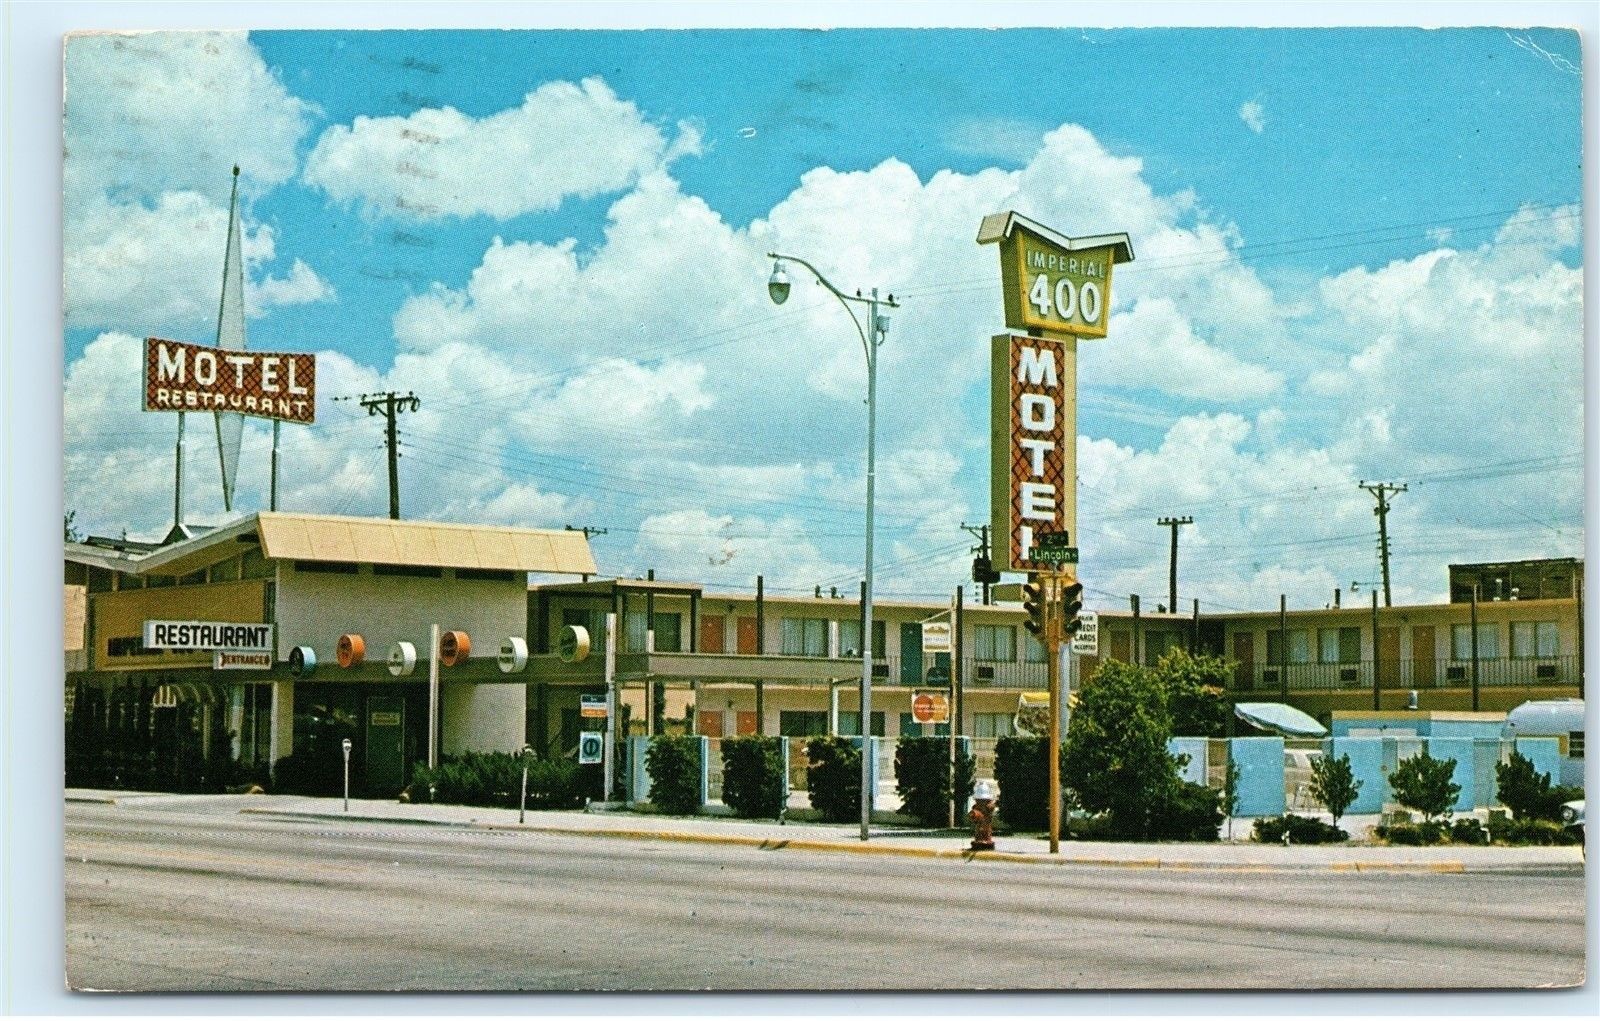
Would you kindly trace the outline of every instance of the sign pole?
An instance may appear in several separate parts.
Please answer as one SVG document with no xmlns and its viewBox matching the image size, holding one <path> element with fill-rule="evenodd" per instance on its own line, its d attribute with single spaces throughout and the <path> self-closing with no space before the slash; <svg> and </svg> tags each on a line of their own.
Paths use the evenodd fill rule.
<svg viewBox="0 0 1600 1021">
<path fill-rule="evenodd" d="M 270 487 L 269 510 L 274 511 L 278 510 L 278 481 L 280 432 L 281 422 L 277 419 L 273 419 L 272 428 L 272 441 L 270 465 Z"/>
<path fill-rule="evenodd" d="M 1043 576 L 1045 587 L 1045 622 L 1049 700 L 1048 794 L 1049 800 L 1049 849 L 1051 854 L 1059 854 L 1061 800 L 1060 756 L 1061 730 L 1060 724 L 1061 684 L 1060 656 L 1061 630 L 1059 607 L 1062 575 L 1055 570 Z"/>
<path fill-rule="evenodd" d="M 439 720 L 439 654 L 440 628 L 438 624 L 432 624 L 430 632 L 429 674 L 428 766 L 431 772 L 437 768 Z"/>
<path fill-rule="evenodd" d="M 954 711 L 956 682 L 959 667 L 955 659 L 956 643 L 953 635 L 949 653 L 951 666 L 950 673 L 950 686 L 949 707 L 947 711 L 948 756 L 951 791 L 949 802 L 948 827 L 954 829 L 956 821 L 956 806 L 958 769 L 957 768 L 957 751 L 956 722 L 952 715 Z M 950 611 L 953 631 L 955 626 L 956 612 L 960 597 L 959 585 L 952 599 Z"/>
<path fill-rule="evenodd" d="M 611 800 L 615 774 L 615 738 L 616 699 L 615 682 L 616 660 L 616 632 L 617 618 L 615 613 L 607 613 L 605 619 L 604 677 L 606 688 L 607 712 L 605 728 L 605 748 L 603 760 L 604 799 L 607 803 Z"/>
</svg>

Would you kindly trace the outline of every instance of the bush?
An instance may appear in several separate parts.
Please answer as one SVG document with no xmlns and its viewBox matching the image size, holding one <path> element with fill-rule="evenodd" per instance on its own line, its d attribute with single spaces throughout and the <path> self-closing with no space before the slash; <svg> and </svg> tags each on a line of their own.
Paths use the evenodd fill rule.
<svg viewBox="0 0 1600 1021">
<path fill-rule="evenodd" d="M 859 819 L 861 810 L 861 753 L 848 737 L 815 737 L 807 742 L 808 765 L 807 772 L 808 794 L 812 807 L 820 812 L 825 820 L 832 822 L 847 822 Z"/>
<path fill-rule="evenodd" d="M 1048 738 L 1012 735 L 998 738 L 995 752 L 995 780 L 999 787 L 999 817 L 1012 831 L 1035 831 L 1048 829 L 1048 761 L 1045 757 Z"/>
<path fill-rule="evenodd" d="M 780 818 L 786 806 L 786 764 L 780 737 L 754 736 L 726 738 L 722 743 L 723 772 L 722 785 L 722 801 L 738 816 L 744 818 Z"/>
<path fill-rule="evenodd" d="M 646 758 L 646 768 L 651 781 L 650 802 L 666 813 L 674 815 L 697 814 L 702 806 L 701 761 L 701 739 L 697 736 L 679 736 L 657 735 L 650 740 Z"/>
<path fill-rule="evenodd" d="M 1203 785 L 1180 780 L 1175 788 L 1153 811 L 1147 827 L 1143 831 L 1149 838 L 1161 840 L 1216 841 L 1224 818 L 1223 793 Z M 1113 822 L 1122 823 L 1113 813 Z"/>
<path fill-rule="evenodd" d="M 1452 842 L 1456 843 L 1474 845 L 1486 845 L 1490 843 L 1490 834 L 1476 818 L 1469 817 L 1454 820 L 1451 825 L 1450 832 Z"/>
<path fill-rule="evenodd" d="M 1429 822 L 1417 824 L 1400 824 L 1389 826 L 1380 826 L 1375 829 L 1375 835 L 1392 845 L 1407 846 L 1431 846 L 1448 843 L 1450 839 L 1450 829 L 1443 822 Z"/>
<path fill-rule="evenodd" d="M 1550 774 L 1538 772 L 1530 760 L 1514 750 L 1508 761 L 1496 765 L 1496 773 L 1499 801 L 1519 819 L 1542 819 L 1559 822 L 1562 800 L 1558 788 L 1553 791 Z"/>
<path fill-rule="evenodd" d="M 1513 819 L 1491 824 L 1489 832 L 1494 842 L 1513 845 L 1560 846 L 1582 843 L 1576 833 L 1558 823 L 1540 819 Z"/>
<path fill-rule="evenodd" d="M 1101 665 L 1093 683 L 1083 688 L 1072 716 L 1062 756 L 1064 782 L 1072 787 L 1084 808 L 1092 812 L 1110 812 L 1120 831 L 1131 837 L 1153 837 L 1158 826 L 1167 831 L 1175 824 L 1161 818 L 1184 810 L 1197 796 L 1182 793 L 1178 761 L 1166 751 L 1172 728 L 1164 685 L 1151 670 L 1110 659 Z"/>
<path fill-rule="evenodd" d="M 1154 677 L 1163 690 L 1173 734 L 1178 736 L 1209 737 L 1225 737 L 1232 710 L 1224 692 L 1232 675 L 1232 664 L 1222 657 L 1190 653 L 1181 648 L 1174 648 L 1160 658 L 1153 670 Z"/>
<path fill-rule="evenodd" d="M 951 802 L 953 801 L 948 737 L 912 737 L 899 739 L 895 755 L 896 791 L 902 799 L 902 811 L 914 817 L 923 825 L 933 827 L 948 826 Z M 963 802 L 970 793 L 974 766 L 970 755 L 964 755 L 958 743 L 955 776 L 956 793 Z M 957 819 L 958 825 L 965 821 Z"/>
<path fill-rule="evenodd" d="M 1418 754 L 1401 761 L 1390 775 L 1389 782 L 1397 801 L 1402 805 L 1420 812 L 1429 823 L 1450 814 L 1462 788 L 1451 781 L 1456 765 L 1455 759 L 1435 760 L 1424 750 Z"/>
<path fill-rule="evenodd" d="M 1253 825 L 1253 840 L 1264 843 L 1282 843 L 1287 832 L 1290 844 L 1322 844 L 1343 842 L 1349 840 L 1349 834 L 1341 828 L 1314 818 L 1287 814 L 1278 818 L 1258 818 Z"/>
</svg>

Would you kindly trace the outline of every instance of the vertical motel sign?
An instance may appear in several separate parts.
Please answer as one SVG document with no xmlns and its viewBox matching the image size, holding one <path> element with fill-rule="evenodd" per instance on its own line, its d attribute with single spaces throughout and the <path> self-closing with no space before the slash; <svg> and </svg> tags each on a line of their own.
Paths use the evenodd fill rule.
<svg viewBox="0 0 1600 1021">
<path fill-rule="evenodd" d="M 1007 333 L 991 341 L 991 491 L 995 570 L 1017 572 L 1046 572 L 1076 561 L 1076 364 L 1078 339 L 1106 337 L 1113 266 L 1134 258 L 1126 233 L 1071 239 L 1013 211 L 985 216 L 977 239 L 980 244 L 999 243 Z"/>
</svg>

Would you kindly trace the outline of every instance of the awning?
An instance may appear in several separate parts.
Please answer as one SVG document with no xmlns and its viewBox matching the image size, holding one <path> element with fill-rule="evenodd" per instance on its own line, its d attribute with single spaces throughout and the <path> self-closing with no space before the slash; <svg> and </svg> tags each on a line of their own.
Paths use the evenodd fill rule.
<svg viewBox="0 0 1600 1021">
<path fill-rule="evenodd" d="M 1289 705 L 1278 703 L 1237 703 L 1234 708 L 1236 716 L 1255 727 L 1287 737 L 1325 737 L 1328 731 L 1311 716 Z"/>
</svg>

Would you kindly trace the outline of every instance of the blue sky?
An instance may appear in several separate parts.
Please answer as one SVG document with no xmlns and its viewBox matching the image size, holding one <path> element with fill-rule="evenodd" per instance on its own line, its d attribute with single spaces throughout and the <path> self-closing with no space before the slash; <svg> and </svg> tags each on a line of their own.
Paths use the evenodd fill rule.
<svg viewBox="0 0 1600 1021">
<path fill-rule="evenodd" d="M 761 572 L 777 590 L 852 589 L 859 573 L 863 366 L 843 311 L 803 286 L 781 311 L 764 300 L 768 247 L 805 254 L 843 287 L 876 285 L 904 296 L 883 365 L 882 587 L 907 594 L 945 593 L 966 574 L 966 533 L 987 507 L 986 337 L 1001 327 L 994 253 L 972 243 L 981 214 L 1014 207 L 1073 235 L 1128 230 L 1138 259 L 1117 281 L 1111 337 L 1084 353 L 1079 426 L 1083 571 L 1101 600 L 1165 593 L 1165 536 L 1154 517 L 1186 512 L 1183 596 L 1223 606 L 1328 602 L 1333 587 L 1376 578 L 1371 502 L 1358 479 L 1412 481 L 1393 515 L 1398 598 L 1442 599 L 1445 562 L 1582 552 L 1581 90 L 1574 33 L 1490 30 L 1326 30 L 282 32 L 73 43 L 67 55 L 66 503 L 92 531 L 156 534 L 167 525 L 171 423 L 136 411 L 125 373 L 144 332 L 203 340 L 214 315 L 230 163 L 243 165 L 253 347 L 323 351 L 318 426 L 292 430 L 285 508 L 382 514 L 387 495 L 376 424 L 327 398 L 381 388 L 416 389 L 425 406 L 406 426 L 401 499 L 414 516 L 611 528 L 595 545 L 604 569 L 747 586 Z M 264 430 L 249 430 L 242 476 L 249 505 L 265 484 Z M 136 465 L 138 480 L 110 496 L 96 479 Z M 202 489 L 191 514 L 214 519 L 220 502 Z M 190 451 L 201 479 L 216 455 Z"/>
</svg>

